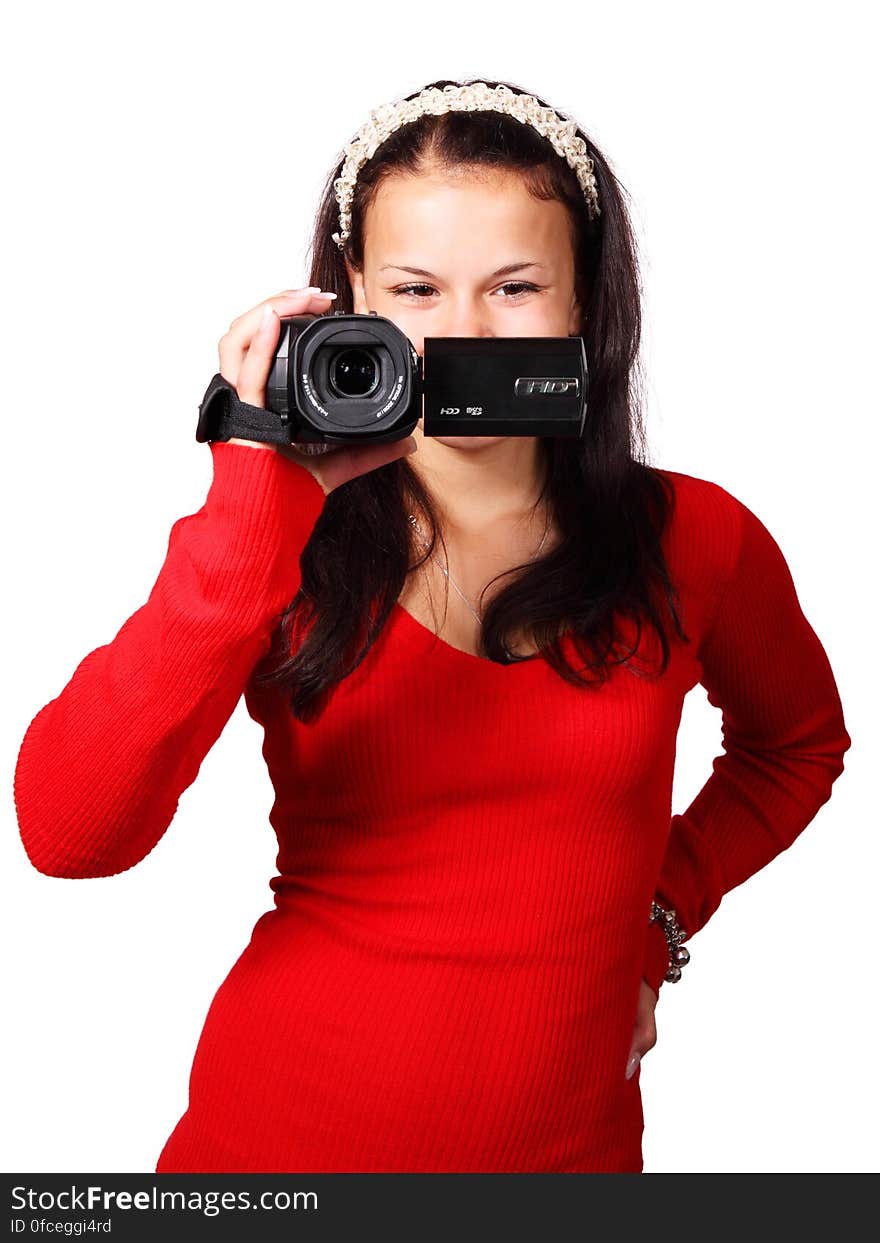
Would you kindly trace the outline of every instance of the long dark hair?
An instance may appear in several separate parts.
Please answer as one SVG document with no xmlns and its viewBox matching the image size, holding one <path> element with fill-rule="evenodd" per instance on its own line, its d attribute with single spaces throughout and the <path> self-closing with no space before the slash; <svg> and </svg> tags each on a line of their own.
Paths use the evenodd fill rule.
<svg viewBox="0 0 880 1243">
<path fill-rule="evenodd" d="M 638 648 L 643 618 L 655 627 L 663 653 L 657 677 L 667 669 L 670 652 L 659 601 L 664 595 L 680 639 L 687 642 L 677 611 L 678 598 L 659 543 L 675 502 L 670 481 L 647 463 L 637 359 L 641 332 L 640 294 L 635 239 L 618 181 L 593 141 L 579 128 L 595 170 L 601 214 L 591 221 L 576 175 L 547 140 L 528 125 L 495 111 L 468 111 L 423 116 L 396 129 L 357 174 L 345 255 L 356 272 L 363 269 L 365 216 L 383 180 L 395 173 L 480 166 L 519 172 L 535 197 L 562 201 L 570 212 L 575 242 L 575 277 L 589 372 L 588 433 L 582 441 L 540 437 L 547 464 L 546 481 L 536 506 L 547 499 L 563 539 L 544 558 L 508 571 L 512 581 L 490 601 L 482 622 L 482 651 L 489 660 L 545 659 L 563 679 L 585 688 L 602 686 L 611 663 L 626 664 Z M 391 614 L 408 578 L 444 540 L 430 494 L 404 457 L 333 488 L 301 557 L 301 587 L 281 617 L 254 683 L 285 687 L 294 716 L 305 723 L 320 713 L 330 691 L 359 666 Z M 342 155 L 327 179 L 315 220 L 309 283 L 337 293 L 336 310 L 355 310 L 342 252 L 330 236 L 339 228 L 333 181 L 342 173 Z M 541 650 L 537 657 L 511 657 L 504 646 L 507 635 L 525 630 Z M 429 547 L 414 549 L 408 515 L 416 504 L 427 518 Z M 634 622 L 636 641 L 620 655 L 617 619 Z M 559 640 L 568 631 L 584 664 L 580 671 L 570 666 Z M 466 83 L 440 80 L 428 85 L 438 88 Z"/>
</svg>

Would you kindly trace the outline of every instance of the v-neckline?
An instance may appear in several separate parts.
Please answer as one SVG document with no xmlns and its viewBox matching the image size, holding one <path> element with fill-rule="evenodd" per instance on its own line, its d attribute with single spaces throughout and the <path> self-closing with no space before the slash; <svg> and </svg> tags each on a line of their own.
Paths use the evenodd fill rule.
<svg viewBox="0 0 880 1243">
<path fill-rule="evenodd" d="M 524 659 L 504 664 L 479 656 L 450 644 L 421 622 L 397 600 L 394 605 L 394 611 L 402 622 L 404 627 L 414 638 L 419 639 L 425 649 L 437 650 L 444 654 L 448 659 L 472 666 L 478 665 L 504 672 L 517 668 L 522 669 L 527 667 L 546 666 L 546 662 L 538 652 Z"/>
</svg>

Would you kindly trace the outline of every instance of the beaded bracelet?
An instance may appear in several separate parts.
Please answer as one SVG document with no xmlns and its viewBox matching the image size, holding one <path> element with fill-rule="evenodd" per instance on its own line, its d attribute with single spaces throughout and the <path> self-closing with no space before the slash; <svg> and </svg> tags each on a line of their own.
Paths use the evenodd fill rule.
<svg viewBox="0 0 880 1243">
<path fill-rule="evenodd" d="M 675 909 L 667 909 L 652 900 L 649 923 L 659 921 L 666 938 L 669 955 L 669 965 L 664 979 L 668 982 L 677 982 L 681 979 L 682 969 L 690 960 L 689 951 L 681 943 L 688 933 L 677 923 Z"/>
</svg>

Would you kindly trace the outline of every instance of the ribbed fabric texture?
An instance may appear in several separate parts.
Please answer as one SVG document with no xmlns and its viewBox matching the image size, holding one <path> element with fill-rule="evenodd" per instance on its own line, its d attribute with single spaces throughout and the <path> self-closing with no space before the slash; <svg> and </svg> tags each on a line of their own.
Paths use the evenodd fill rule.
<svg viewBox="0 0 880 1243">
<path fill-rule="evenodd" d="M 663 932 L 647 922 L 652 897 L 675 910 L 691 939 L 725 895 L 789 846 L 827 800 L 850 743 L 829 661 L 800 607 L 782 551 L 756 515 L 717 484 L 667 470 L 676 490 L 676 513 L 663 542 L 691 642 L 672 640 L 672 663 L 659 680 L 620 666 L 599 692 L 565 684 L 540 657 L 505 667 L 452 648 L 398 606 L 367 658 L 339 687 L 319 721 L 305 727 L 293 719 L 281 695 L 255 686 L 251 676 L 300 580 L 299 557 L 324 504 L 324 493 L 308 470 L 274 452 L 215 442 L 212 484 L 202 509 L 174 523 L 163 565 L 148 600 L 107 644 L 85 657 L 60 695 L 35 715 L 20 746 L 14 788 L 21 838 L 32 865 L 50 876 L 107 877 L 135 865 L 155 847 L 241 696 L 265 732 L 263 751 L 276 794 L 270 818 L 279 840 L 273 900 L 211 1003 L 192 1065 L 187 1108 L 159 1154 L 156 1172 L 639 1172 L 643 1123 L 638 1073 L 624 1079 L 642 976 L 659 990 L 668 960 Z M 685 694 L 699 682 L 723 714 L 723 750 L 699 795 L 682 815 L 670 813 L 676 735 Z M 661 654 L 653 631 L 645 629 L 635 668 L 650 672 Z"/>
</svg>

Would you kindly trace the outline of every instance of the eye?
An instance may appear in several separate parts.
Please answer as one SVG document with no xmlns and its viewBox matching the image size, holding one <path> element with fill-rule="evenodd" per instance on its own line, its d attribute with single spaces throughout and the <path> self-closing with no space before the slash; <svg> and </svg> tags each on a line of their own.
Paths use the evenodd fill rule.
<svg viewBox="0 0 880 1243">
<path fill-rule="evenodd" d="M 538 292 L 538 286 L 527 282 L 508 282 L 499 288 L 511 288 L 518 289 L 523 292 L 517 294 L 507 295 L 506 301 L 523 296 L 524 293 L 531 292 Z"/>
<path fill-rule="evenodd" d="M 531 292 L 539 292 L 539 287 L 529 282 L 515 282 L 511 281 L 499 287 L 501 289 L 511 289 L 520 291 L 505 295 L 504 300 L 515 301 Z M 432 286 L 425 284 L 411 284 L 393 288 L 389 292 L 396 297 L 407 295 L 413 297 L 417 300 L 429 300 L 422 294 L 415 291 L 432 290 Z"/>
<path fill-rule="evenodd" d="M 413 296 L 421 299 L 422 295 L 415 292 L 417 290 L 431 289 L 432 287 L 427 285 L 413 284 L 411 285 L 396 287 L 389 291 L 396 297 L 406 294 Z"/>
</svg>

